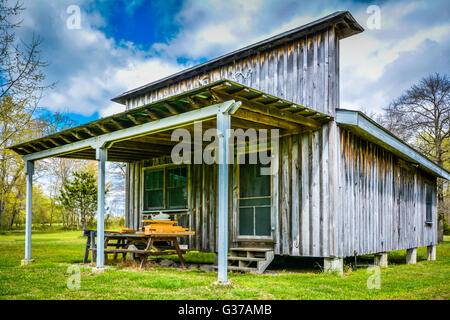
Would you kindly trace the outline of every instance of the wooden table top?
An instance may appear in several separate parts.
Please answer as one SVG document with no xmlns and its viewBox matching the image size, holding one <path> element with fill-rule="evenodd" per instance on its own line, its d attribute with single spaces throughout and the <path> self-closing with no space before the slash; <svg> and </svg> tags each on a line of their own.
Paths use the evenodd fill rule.
<svg viewBox="0 0 450 320">
<path fill-rule="evenodd" d="M 105 236 L 111 238 L 173 238 L 186 236 L 190 235 L 194 235 L 196 233 L 193 231 L 186 231 L 182 232 L 164 233 L 141 234 L 123 234 L 119 233 L 115 234 L 109 233 L 105 233 Z"/>
</svg>

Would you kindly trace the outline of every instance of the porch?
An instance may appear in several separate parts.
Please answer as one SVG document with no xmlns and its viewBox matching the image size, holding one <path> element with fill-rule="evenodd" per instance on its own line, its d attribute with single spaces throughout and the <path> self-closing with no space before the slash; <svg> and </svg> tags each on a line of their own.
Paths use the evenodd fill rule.
<svg viewBox="0 0 450 320">
<path fill-rule="evenodd" d="M 278 214 L 278 187 L 278 168 L 279 152 L 276 138 L 320 130 L 332 117 L 228 80 L 221 80 L 178 95 L 160 99 L 156 102 L 39 139 L 11 147 L 15 151 L 23 156 L 26 164 L 27 186 L 25 262 L 31 261 L 31 233 L 32 179 L 35 161 L 50 157 L 74 158 L 98 161 L 98 253 L 104 252 L 104 215 L 105 165 L 106 161 L 128 162 L 129 171 L 127 179 L 128 196 L 126 200 L 128 226 L 139 227 L 143 219 L 157 214 L 180 215 L 196 232 L 197 239 L 190 237 L 189 247 L 202 246 L 218 253 L 218 281 L 227 282 L 227 254 L 230 241 L 239 233 L 239 201 L 255 200 L 255 198 L 269 199 L 247 207 L 253 207 L 253 235 L 246 240 L 276 241 Z M 231 129 L 278 130 L 276 135 L 266 135 L 262 149 L 260 143 L 254 151 L 270 151 L 270 196 L 250 194 L 248 198 L 236 193 L 239 189 L 235 178 L 239 176 L 239 165 L 230 166 L 229 157 L 240 144 L 230 139 Z M 179 185 L 168 186 L 173 189 L 169 192 L 165 183 L 170 174 L 166 168 L 174 164 L 169 158 L 175 147 L 186 148 L 178 164 L 188 165 L 186 172 L 186 205 L 179 199 Z M 265 234 L 259 240 L 255 212 L 256 207 L 269 209 L 270 221 L 265 223 L 270 229 L 270 235 Z M 199 163 L 195 160 L 210 147 L 214 139 L 217 143 L 210 153 L 215 161 L 211 164 Z M 194 138 L 194 142 L 180 142 L 171 138 L 177 135 L 176 129 L 184 129 Z M 147 186 L 145 180 L 157 181 L 156 176 L 164 181 L 163 189 L 150 186 L 148 194 L 143 192 Z M 104 267 L 104 254 L 97 254 L 96 261 L 98 269 Z M 215 133 L 208 142 L 203 139 L 211 128 Z M 248 146 L 240 150 L 247 154 L 253 150 Z M 251 182 L 246 189 L 251 191 Z M 144 172 L 149 166 L 149 174 Z M 158 191 L 161 196 L 158 202 Z M 184 174 L 175 173 L 180 177 Z M 247 234 L 250 228 L 247 224 Z M 243 145 L 250 145 L 244 141 Z"/>
</svg>

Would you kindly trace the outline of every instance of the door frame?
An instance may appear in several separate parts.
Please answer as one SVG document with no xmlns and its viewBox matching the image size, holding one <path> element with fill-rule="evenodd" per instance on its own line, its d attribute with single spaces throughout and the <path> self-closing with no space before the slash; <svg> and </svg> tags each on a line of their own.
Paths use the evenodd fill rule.
<svg viewBox="0 0 450 320">
<path fill-rule="evenodd" d="M 278 170 L 273 168 L 278 168 L 278 152 L 274 152 L 271 147 L 271 170 L 272 174 L 270 179 L 271 203 L 270 207 L 271 209 L 271 236 L 241 236 L 239 233 L 239 205 L 240 183 L 239 174 L 240 166 L 237 162 L 236 155 L 232 167 L 232 173 L 230 177 L 232 181 L 230 185 L 231 189 L 230 193 L 232 197 L 231 201 L 233 225 L 232 232 L 232 242 L 245 242 L 243 241 L 255 242 L 259 241 L 264 242 L 275 242 L 275 234 L 277 234 L 277 223 L 276 223 L 278 216 L 278 189 L 274 190 L 274 186 L 278 186 Z"/>
</svg>

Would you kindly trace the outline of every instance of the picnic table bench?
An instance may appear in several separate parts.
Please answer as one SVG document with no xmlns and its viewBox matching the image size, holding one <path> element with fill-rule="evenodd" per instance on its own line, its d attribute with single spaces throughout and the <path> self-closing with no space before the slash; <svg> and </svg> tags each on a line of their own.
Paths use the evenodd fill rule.
<svg viewBox="0 0 450 320">
<path fill-rule="evenodd" d="M 193 235 L 195 232 L 188 231 L 173 233 L 141 234 L 126 234 L 106 231 L 104 237 L 105 241 L 104 245 L 105 263 L 108 259 L 108 254 L 114 254 L 114 260 L 116 260 L 118 255 L 122 253 L 122 260 L 126 259 L 128 253 L 132 259 L 140 260 L 140 269 L 144 266 L 149 256 L 178 255 L 181 265 L 185 268 L 185 263 L 183 255 L 188 250 L 180 249 L 178 238 L 182 236 Z M 82 235 L 87 236 L 86 251 L 85 249 L 84 263 L 87 263 L 89 252 L 90 250 L 92 254 L 92 262 L 96 257 L 96 251 L 95 238 L 97 234 L 95 230 L 86 230 Z M 173 245 L 166 245 L 171 242 Z"/>
</svg>

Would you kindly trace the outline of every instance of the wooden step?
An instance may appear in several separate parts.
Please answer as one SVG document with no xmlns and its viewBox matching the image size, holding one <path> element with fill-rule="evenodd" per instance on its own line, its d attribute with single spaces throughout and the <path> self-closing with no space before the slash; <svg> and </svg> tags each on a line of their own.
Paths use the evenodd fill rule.
<svg viewBox="0 0 450 320">
<path fill-rule="evenodd" d="M 246 267 L 232 266 L 228 266 L 228 270 L 233 271 L 250 272 L 256 272 L 257 270 L 257 268 Z"/>
<path fill-rule="evenodd" d="M 273 251 L 273 249 L 271 248 L 253 248 L 249 247 L 251 248 L 231 248 L 228 250 L 233 251 L 242 251 L 259 252 L 266 252 Z"/>
<path fill-rule="evenodd" d="M 246 257 L 232 256 L 228 256 L 228 260 L 243 261 L 250 261 L 248 262 L 255 261 L 264 261 L 267 259 L 263 258 Z"/>
<path fill-rule="evenodd" d="M 228 270 L 231 271 L 251 272 L 257 272 L 257 268 L 245 267 L 231 266 L 227 266 Z M 216 266 L 213 267 L 216 269 L 218 269 L 218 267 Z"/>
</svg>

